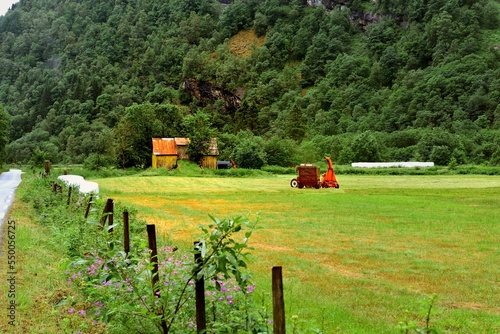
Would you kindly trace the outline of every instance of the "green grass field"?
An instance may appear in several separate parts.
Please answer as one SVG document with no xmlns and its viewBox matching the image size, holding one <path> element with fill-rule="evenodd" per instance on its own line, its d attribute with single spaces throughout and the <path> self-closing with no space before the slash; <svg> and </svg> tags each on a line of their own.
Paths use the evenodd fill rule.
<svg viewBox="0 0 500 334">
<path fill-rule="evenodd" d="M 424 326 L 425 319 L 422 301 L 435 293 L 439 297 L 433 308 L 431 324 L 441 330 L 456 333 L 500 333 L 500 176 L 364 176 L 344 175 L 338 177 L 341 189 L 298 189 L 289 187 L 290 175 L 265 178 L 219 178 L 151 176 L 98 179 L 102 194 L 126 206 L 133 205 L 142 219 L 158 226 L 159 232 L 169 243 L 187 249 L 200 234 L 197 225 L 209 223 L 209 214 L 219 218 L 246 215 L 255 220 L 259 214 L 258 228 L 250 239 L 252 250 L 250 268 L 264 297 L 270 304 L 271 266 L 283 266 L 287 324 L 292 333 L 312 333 L 316 328 L 326 333 L 396 333 L 400 321 L 416 321 L 418 326 Z"/>
</svg>

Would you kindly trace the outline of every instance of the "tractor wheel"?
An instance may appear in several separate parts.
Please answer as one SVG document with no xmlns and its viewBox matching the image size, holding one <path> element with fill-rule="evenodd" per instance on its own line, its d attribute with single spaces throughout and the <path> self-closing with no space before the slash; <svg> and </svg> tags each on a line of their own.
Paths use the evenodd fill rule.
<svg viewBox="0 0 500 334">
<path fill-rule="evenodd" d="M 298 188 L 300 189 L 304 188 L 304 184 L 298 182 Z"/>
<path fill-rule="evenodd" d="M 296 188 L 298 186 L 298 182 L 297 179 L 292 179 L 290 183 L 290 185 L 292 188 Z"/>
</svg>

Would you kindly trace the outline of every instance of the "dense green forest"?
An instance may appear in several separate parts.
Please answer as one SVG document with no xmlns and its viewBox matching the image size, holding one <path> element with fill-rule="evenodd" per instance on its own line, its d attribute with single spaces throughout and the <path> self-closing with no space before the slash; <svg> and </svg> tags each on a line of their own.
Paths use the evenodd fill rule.
<svg viewBox="0 0 500 334">
<path fill-rule="evenodd" d="M 264 165 L 292 166 L 298 162 L 317 161 L 326 153 L 337 163 L 343 164 L 355 161 L 433 161 L 439 165 L 474 163 L 500 166 L 500 2 L 491 0 L 345 0 L 341 1 L 269 0 L 211 1 L 207 0 L 20 0 L 0 21 L 0 148 L 6 147 L 0 158 L 8 163 L 36 163 L 45 159 L 58 163 L 83 163 L 89 166 L 148 167 L 151 163 L 151 137 L 190 137 L 193 142 L 191 150 L 203 150 L 206 138 L 218 137 L 221 161 L 233 158 L 241 167 L 258 168 Z M 233 43 L 243 31 L 256 38 Z"/>
</svg>

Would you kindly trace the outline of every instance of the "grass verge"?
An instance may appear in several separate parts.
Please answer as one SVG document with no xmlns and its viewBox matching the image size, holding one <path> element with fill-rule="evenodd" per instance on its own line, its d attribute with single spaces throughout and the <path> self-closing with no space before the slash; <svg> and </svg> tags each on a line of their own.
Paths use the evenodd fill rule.
<svg viewBox="0 0 500 334">
<path fill-rule="evenodd" d="M 35 224 L 34 210 L 20 199 L 26 190 L 25 184 L 21 183 L 9 215 L 5 219 L 2 229 L 2 240 L 0 261 L 0 309 L 0 333 L 71 333 L 88 326 L 85 319 L 69 313 L 71 307 L 77 308 L 79 306 L 66 301 L 71 301 L 74 293 L 68 286 L 64 274 L 63 265 L 66 260 L 62 244 L 49 228 Z M 15 262 L 12 269 L 8 262 L 8 241 L 15 240 Z M 7 240 L 9 222 L 15 222 L 15 233 L 14 238 Z M 13 301 L 15 305 L 15 312 L 11 312 L 9 308 Z M 4 283 L 10 278 L 12 283 Z"/>
</svg>

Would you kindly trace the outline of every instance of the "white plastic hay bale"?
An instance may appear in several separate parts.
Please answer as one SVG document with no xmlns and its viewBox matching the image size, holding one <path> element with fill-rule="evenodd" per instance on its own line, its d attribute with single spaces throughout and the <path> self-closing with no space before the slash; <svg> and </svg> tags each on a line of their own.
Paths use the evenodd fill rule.
<svg viewBox="0 0 500 334">
<path fill-rule="evenodd" d="M 95 193 L 99 193 L 99 187 L 97 183 L 95 182 L 90 181 L 86 181 L 82 176 L 74 175 L 62 175 L 58 177 L 58 179 L 64 182 L 67 186 L 78 187 L 80 193 L 84 194 Z"/>
<path fill-rule="evenodd" d="M 351 165 L 352 167 L 365 168 L 379 168 L 400 167 L 405 168 L 424 167 L 422 168 L 430 167 L 434 167 L 434 162 L 359 162 L 357 163 L 352 163 Z"/>
</svg>

